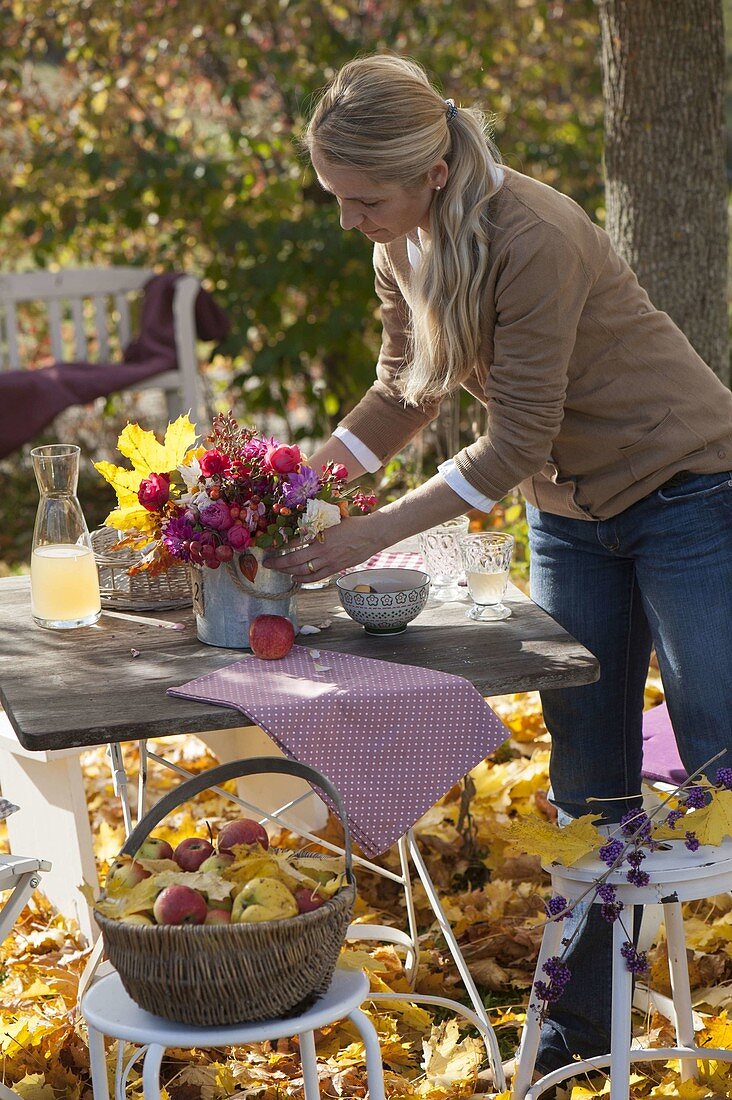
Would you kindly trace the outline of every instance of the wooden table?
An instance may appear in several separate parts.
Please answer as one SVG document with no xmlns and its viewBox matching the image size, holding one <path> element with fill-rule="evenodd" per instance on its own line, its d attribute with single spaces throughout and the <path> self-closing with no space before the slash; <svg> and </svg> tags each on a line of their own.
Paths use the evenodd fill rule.
<svg viewBox="0 0 732 1100">
<path fill-rule="evenodd" d="M 91 931 L 88 914 L 76 890 L 82 878 L 94 885 L 96 873 L 88 821 L 78 752 L 81 748 L 184 733 L 202 734 L 223 760 L 261 753 L 267 749 L 252 728 L 243 728 L 241 712 L 166 696 L 166 689 L 242 659 L 242 651 L 209 647 L 197 642 L 191 609 L 154 615 L 184 625 L 180 631 L 104 615 L 94 627 L 54 632 L 37 627 L 31 618 L 28 577 L 0 579 L 0 699 L 5 711 L 5 727 L 0 736 L 0 784 L 4 795 L 22 806 L 8 821 L 12 849 L 52 861 L 53 869 L 44 879 L 44 888 L 61 911 L 77 917 L 85 931 Z M 399 636 L 369 636 L 342 611 L 335 588 L 299 593 L 300 624 L 332 623 L 318 634 L 298 638 L 302 644 L 400 663 L 412 664 L 464 676 L 486 696 L 536 689 L 583 685 L 599 678 L 597 660 L 517 589 L 511 586 L 507 598 L 514 616 L 497 624 L 477 624 L 464 618 L 469 602 L 433 603 Z"/>
</svg>

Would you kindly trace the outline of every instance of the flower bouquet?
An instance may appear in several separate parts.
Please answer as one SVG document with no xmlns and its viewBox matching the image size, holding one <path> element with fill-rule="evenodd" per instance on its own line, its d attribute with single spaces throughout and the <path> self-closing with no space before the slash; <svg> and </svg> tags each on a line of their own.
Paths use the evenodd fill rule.
<svg viewBox="0 0 732 1100">
<path fill-rule="evenodd" d="M 126 425 L 117 442 L 120 453 L 131 461 L 132 470 L 101 461 L 94 466 L 116 491 L 119 505 L 104 522 L 124 535 L 118 545 L 140 550 L 140 559 L 131 571 L 165 572 L 173 563 L 188 562 L 197 572 L 193 591 L 199 638 L 211 644 L 246 647 L 249 621 L 264 611 L 289 616 L 297 629 L 293 597 L 296 586 L 290 577 L 262 567 L 263 551 L 322 537 L 322 532 L 353 512 L 368 512 L 376 502 L 374 497 L 346 487 L 347 469 L 331 462 L 318 471 L 309 465 L 298 446 L 284 444 L 240 425 L 229 412 L 215 416 L 206 447 L 198 445 L 195 427 L 186 414 L 169 425 L 162 443 L 135 424 Z"/>
</svg>

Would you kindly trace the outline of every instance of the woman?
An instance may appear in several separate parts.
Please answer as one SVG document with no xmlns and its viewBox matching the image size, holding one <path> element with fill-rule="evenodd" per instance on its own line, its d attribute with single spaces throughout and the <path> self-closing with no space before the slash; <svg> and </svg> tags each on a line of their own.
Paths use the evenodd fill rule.
<svg viewBox="0 0 732 1100">
<path fill-rule="evenodd" d="M 542 693 L 544 716 L 552 737 L 551 779 L 554 802 L 568 815 L 603 811 L 610 822 L 640 802 L 642 693 L 653 643 L 684 765 L 693 771 L 732 742 L 732 397 L 665 314 L 655 309 L 607 237 L 567 196 L 500 165 L 479 111 L 445 102 L 416 64 L 394 56 L 378 56 L 355 61 L 343 67 L 320 99 L 308 127 L 306 143 L 320 184 L 339 202 L 342 228 L 358 230 L 374 242 L 374 267 L 384 329 L 376 383 L 310 461 L 344 463 L 353 477 L 379 468 L 436 415 L 442 400 L 462 385 L 487 406 L 487 431 L 451 459 L 425 484 L 369 516 L 347 519 L 318 541 L 269 563 L 305 581 L 321 579 L 405 538 L 475 507 L 488 510 L 518 484 L 529 504 L 532 598 L 600 659 L 601 677 L 596 685 Z M 598 953 L 609 963 L 609 925 L 596 926 L 593 912 L 568 961 L 574 977 L 543 1033 L 539 1067 L 548 1072 L 575 1055 L 592 1056 L 609 1050 L 609 1007 L 599 995 L 610 986 L 597 971 Z"/>
</svg>

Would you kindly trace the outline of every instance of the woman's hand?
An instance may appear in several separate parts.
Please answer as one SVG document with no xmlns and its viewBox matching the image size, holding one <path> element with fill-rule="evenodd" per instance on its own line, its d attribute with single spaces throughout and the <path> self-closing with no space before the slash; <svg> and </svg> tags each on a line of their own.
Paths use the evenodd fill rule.
<svg viewBox="0 0 732 1100">
<path fill-rule="evenodd" d="M 322 539 L 316 538 L 307 543 L 300 543 L 288 553 L 278 552 L 265 557 L 263 564 L 268 568 L 290 574 L 302 583 L 323 580 L 337 573 L 361 564 L 388 544 L 388 536 L 383 535 L 377 522 L 378 512 L 368 516 L 348 517 L 323 532 Z"/>
</svg>

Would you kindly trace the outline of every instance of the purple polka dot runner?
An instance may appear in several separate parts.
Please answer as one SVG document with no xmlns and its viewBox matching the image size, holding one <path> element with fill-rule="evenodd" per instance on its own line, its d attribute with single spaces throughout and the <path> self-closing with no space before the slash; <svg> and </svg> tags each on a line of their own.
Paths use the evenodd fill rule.
<svg viewBox="0 0 732 1100">
<path fill-rule="evenodd" d="M 267 732 L 286 755 L 317 768 L 332 780 L 343 798 L 353 836 L 366 855 L 378 855 L 396 842 L 449 788 L 504 741 L 510 733 L 474 686 L 461 677 L 431 670 L 295 645 L 284 659 L 266 662 L 253 656 L 169 690 L 168 694 L 238 709 Z"/>
</svg>

